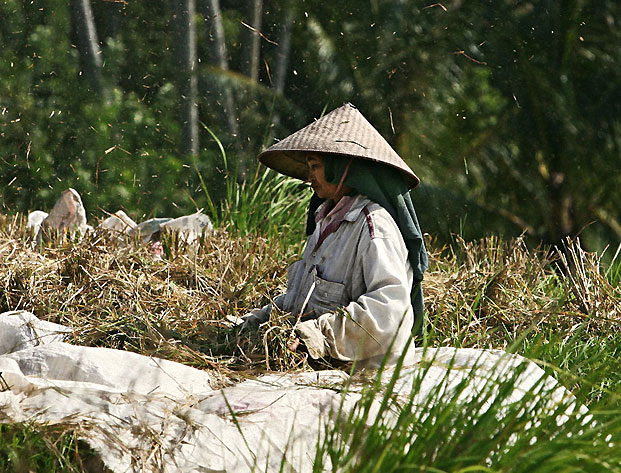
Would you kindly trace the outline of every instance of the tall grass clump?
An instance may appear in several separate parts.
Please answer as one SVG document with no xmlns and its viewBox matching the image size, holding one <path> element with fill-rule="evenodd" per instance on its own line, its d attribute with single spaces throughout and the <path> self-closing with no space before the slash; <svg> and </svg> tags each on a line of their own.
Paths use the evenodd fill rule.
<svg viewBox="0 0 621 473">
<path fill-rule="evenodd" d="M 579 404 L 585 393 L 578 392 L 564 398 L 542 376 L 530 385 L 528 392 L 519 392 L 529 368 L 519 365 L 503 375 L 489 371 L 482 374 L 452 363 L 440 362 L 432 356 L 415 369 L 409 385 L 397 388 L 405 370 L 381 371 L 362 391 L 360 401 L 348 415 L 334 413 L 335 424 L 327 427 L 317 445 L 313 471 L 382 472 L 413 471 L 446 472 L 556 472 L 560 471 L 601 472 L 621 471 L 621 411 L 607 403 L 587 410 Z M 445 375 L 439 379 L 431 370 L 436 365 L 445 368 Z M 455 372 L 461 373 L 467 374 L 455 383 Z"/>
<path fill-rule="evenodd" d="M 214 199 L 198 167 L 196 169 L 207 203 L 208 209 L 215 225 L 241 236 L 258 233 L 282 244 L 298 246 L 303 238 L 306 219 L 306 213 L 312 192 L 299 180 L 284 176 L 260 165 L 249 179 L 241 183 L 236 181 L 237 169 L 229 164 L 226 152 L 217 136 L 207 127 L 203 125 L 218 145 L 220 151 L 225 181 L 225 194 L 219 203 Z"/>
<path fill-rule="evenodd" d="M 605 272 L 605 274 L 611 285 L 618 286 L 621 282 L 621 242 L 615 252 Z"/>
<path fill-rule="evenodd" d="M 589 383 L 588 373 L 594 373 L 597 366 L 608 364 L 621 353 L 621 288 L 606 277 L 599 254 L 585 252 L 577 242 L 567 242 L 564 248 L 549 248 L 529 249 L 522 238 L 505 242 L 495 236 L 475 242 L 457 240 L 455 245 L 439 247 L 430 242 L 431 265 L 424 282 L 429 320 L 428 343 L 434 346 L 443 346 L 514 349 L 518 353 L 538 357 L 543 366 L 567 368 L 575 375 L 574 379 L 564 378 L 563 382 Z M 602 385 L 605 389 L 621 390 L 621 376 L 611 370 Z"/>
</svg>

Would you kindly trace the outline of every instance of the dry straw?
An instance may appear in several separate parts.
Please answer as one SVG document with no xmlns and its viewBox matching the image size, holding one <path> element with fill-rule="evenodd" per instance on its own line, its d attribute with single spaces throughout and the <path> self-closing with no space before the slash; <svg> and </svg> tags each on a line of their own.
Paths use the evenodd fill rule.
<svg viewBox="0 0 621 473">
<path fill-rule="evenodd" d="M 169 236 L 164 239 L 164 259 L 156 259 L 149 248 L 134 240 L 123 240 L 108 232 L 95 231 L 78 241 L 58 240 L 42 248 L 35 248 L 22 216 L 0 216 L 0 311 L 25 309 L 43 319 L 67 325 L 73 329 L 73 343 L 122 349 L 174 360 L 197 367 L 221 372 L 223 382 L 245 373 L 267 370 L 283 371 L 309 368 L 305 356 L 288 350 L 292 334 L 290 318 L 275 312 L 272 320 L 257 331 L 241 333 L 223 322 L 228 315 L 242 316 L 248 309 L 263 305 L 285 289 L 287 265 L 297 257 L 291 250 L 258 236 L 234 237 L 225 230 L 218 230 L 201 241 L 196 251 Z M 521 238 L 508 242 L 492 237 L 476 242 L 458 241 L 449 248 L 428 240 L 431 266 L 423 283 L 432 345 L 489 348 L 505 348 L 526 331 L 533 333 L 552 331 L 570 336 L 581 326 L 584 337 L 614 333 L 611 327 L 621 327 L 621 293 L 602 274 L 600 257 L 581 249 L 578 241 L 568 242 L 564 250 L 530 250 Z"/>
</svg>

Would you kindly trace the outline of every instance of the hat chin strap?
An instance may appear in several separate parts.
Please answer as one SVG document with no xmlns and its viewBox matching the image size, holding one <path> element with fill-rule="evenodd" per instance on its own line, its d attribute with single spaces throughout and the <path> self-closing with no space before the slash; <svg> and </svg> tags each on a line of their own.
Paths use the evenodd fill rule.
<svg viewBox="0 0 621 473">
<path fill-rule="evenodd" d="M 341 191 L 349 169 L 354 157 L 351 157 L 347 164 L 345 169 L 342 175 L 334 195 L 339 196 Z M 339 200 L 341 196 L 340 195 Z"/>
</svg>

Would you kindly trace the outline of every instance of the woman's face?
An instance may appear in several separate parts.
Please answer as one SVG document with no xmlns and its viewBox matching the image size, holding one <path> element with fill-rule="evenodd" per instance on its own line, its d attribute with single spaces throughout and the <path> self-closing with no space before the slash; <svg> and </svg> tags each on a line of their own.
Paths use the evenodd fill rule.
<svg viewBox="0 0 621 473">
<path fill-rule="evenodd" d="M 337 200 L 335 198 L 338 185 L 327 182 L 325 178 L 324 165 L 324 157 L 317 154 L 309 154 L 306 159 L 308 167 L 308 180 L 319 198 Z"/>
</svg>

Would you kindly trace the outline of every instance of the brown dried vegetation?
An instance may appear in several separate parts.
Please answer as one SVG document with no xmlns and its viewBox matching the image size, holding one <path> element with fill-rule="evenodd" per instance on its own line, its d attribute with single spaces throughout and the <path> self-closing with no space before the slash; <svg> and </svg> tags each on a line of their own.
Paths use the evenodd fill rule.
<svg viewBox="0 0 621 473">
<path fill-rule="evenodd" d="M 490 237 L 473 243 L 458 239 L 453 247 L 436 248 L 432 243 L 431 265 L 425 281 L 426 305 L 435 328 L 436 344 L 485 348 L 505 348 L 527 331 L 532 335 L 549 331 L 570 336 L 579 326 L 585 335 L 613 333 L 621 328 L 621 289 L 617 286 L 613 286 L 602 273 L 602 263 L 600 255 L 585 252 L 577 241 L 567 240 L 563 249 L 542 249 L 530 250 L 521 237 L 505 243 L 497 237 Z"/>
<path fill-rule="evenodd" d="M 70 326 L 73 330 L 73 343 L 123 349 L 174 360 L 202 368 L 217 369 L 232 375 L 232 370 L 284 370 L 308 367 L 304 356 L 286 349 L 292 333 L 290 320 L 278 313 L 257 332 L 240 332 L 226 324 L 227 315 L 242 315 L 250 308 L 263 305 L 285 288 L 287 265 L 295 259 L 302 246 L 291 248 L 259 236 L 239 237 L 221 229 L 204 238 L 196 250 L 185 247 L 173 237 L 164 240 L 164 259 L 155 259 L 149 247 L 134 240 L 121 240 L 113 233 L 96 231 L 76 242 L 60 238 L 44 247 L 36 248 L 21 216 L 0 216 L 0 312 L 21 309 L 31 311 L 40 318 Z M 432 346 L 506 348 L 522 334 L 550 331 L 570 335 L 579 327 L 585 327 L 583 335 L 613 333 L 621 328 L 621 292 L 602 275 L 600 258 L 581 249 L 578 242 L 568 242 L 564 251 L 528 249 L 521 238 L 507 243 L 493 237 L 477 242 L 458 241 L 451 247 L 442 247 L 428 240 L 431 264 L 424 283 L 425 296 Z"/>
</svg>

